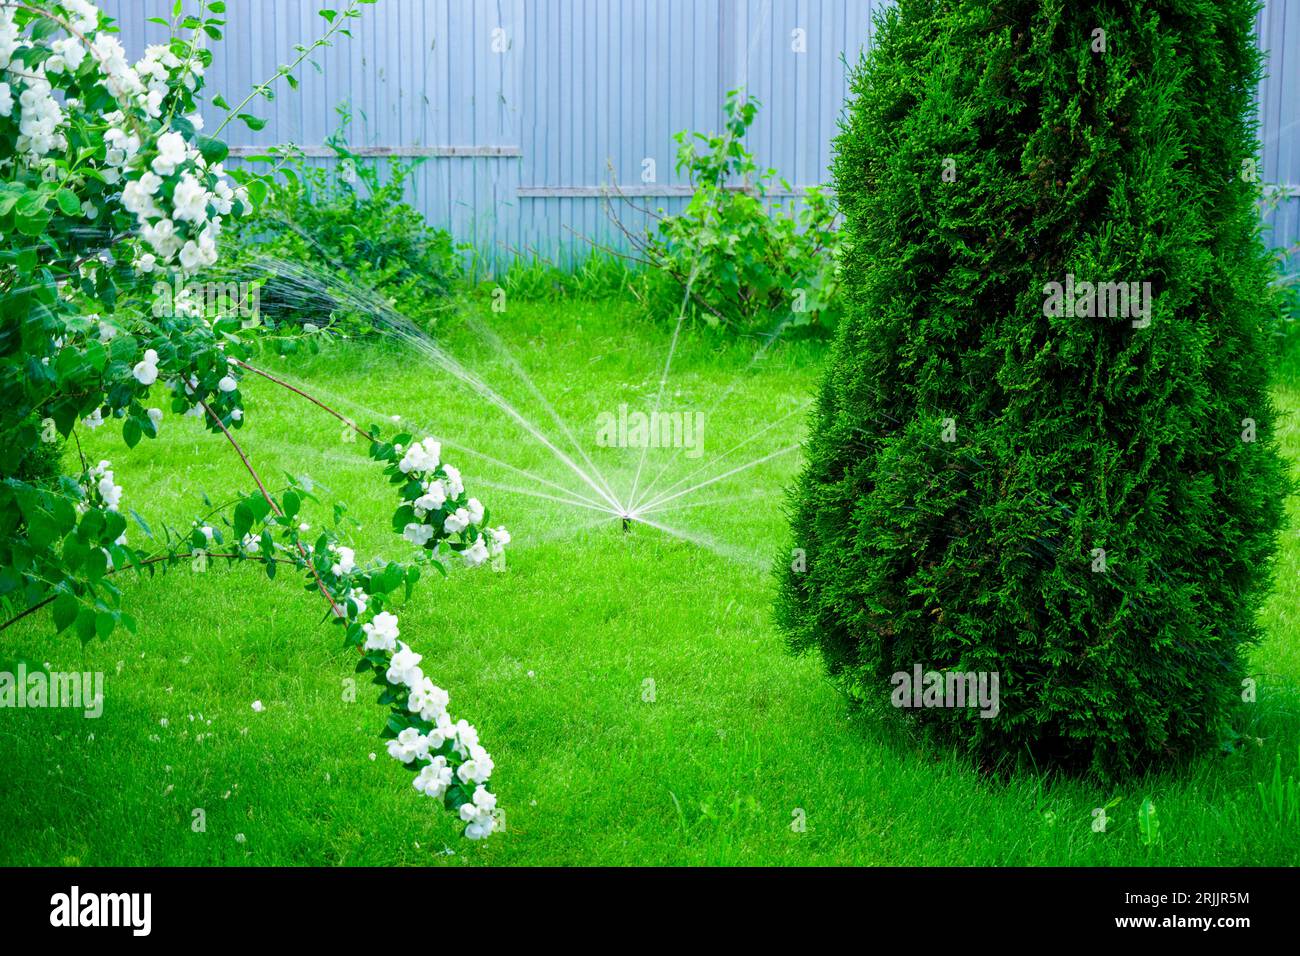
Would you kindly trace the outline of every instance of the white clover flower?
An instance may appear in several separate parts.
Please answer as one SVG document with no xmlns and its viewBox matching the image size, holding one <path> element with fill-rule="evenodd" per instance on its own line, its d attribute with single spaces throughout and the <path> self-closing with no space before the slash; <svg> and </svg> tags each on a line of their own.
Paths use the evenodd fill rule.
<svg viewBox="0 0 1300 956">
<path fill-rule="evenodd" d="M 422 768 L 413 781 L 414 788 L 421 793 L 434 798 L 442 798 L 452 781 L 452 770 L 447 764 L 445 757 L 439 755 L 434 757 Z"/>
<path fill-rule="evenodd" d="M 428 525 L 416 523 L 408 523 L 405 527 L 403 533 L 404 538 L 419 547 L 424 547 L 432 537 L 434 533 L 434 528 Z"/>
<path fill-rule="evenodd" d="M 444 522 L 444 531 L 448 534 L 454 534 L 465 530 L 469 524 L 469 514 L 465 508 L 459 508 L 454 512 L 447 516 Z"/>
<path fill-rule="evenodd" d="M 449 693 L 437 686 L 426 676 L 419 681 L 411 685 L 411 690 L 408 700 L 408 711 L 419 715 L 422 719 L 436 724 L 440 717 L 446 715 L 449 702 Z M 440 736 L 436 746 L 441 746 L 445 738 Z"/>
<path fill-rule="evenodd" d="M 480 537 L 467 548 L 462 551 L 461 555 L 467 566 L 472 567 L 477 567 L 482 565 L 489 559 L 489 553 L 484 537 Z"/>
<path fill-rule="evenodd" d="M 391 685 L 414 687 L 424 680 L 424 676 L 418 665 L 422 659 L 422 655 L 415 653 L 406 643 L 400 643 L 397 651 L 392 655 L 386 674 L 386 678 Z"/>
<path fill-rule="evenodd" d="M 256 713 L 260 713 L 264 711 L 264 706 L 261 700 L 255 700 L 251 705 L 251 709 Z"/>
<path fill-rule="evenodd" d="M 390 612 L 381 611 L 369 622 L 363 625 L 363 632 L 367 635 L 363 646 L 365 650 L 392 651 L 396 649 L 398 636 L 400 632 L 398 628 L 398 618 Z"/>
</svg>

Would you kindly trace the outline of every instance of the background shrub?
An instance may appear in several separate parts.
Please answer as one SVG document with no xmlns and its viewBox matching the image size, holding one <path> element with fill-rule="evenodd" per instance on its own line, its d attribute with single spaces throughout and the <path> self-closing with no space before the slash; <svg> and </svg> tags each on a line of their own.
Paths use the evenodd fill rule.
<svg viewBox="0 0 1300 956">
<path fill-rule="evenodd" d="M 662 216 L 645 240 L 629 235 L 646 265 L 633 289 L 651 314 L 676 320 L 686 287 L 690 289 L 689 313 L 708 325 L 746 334 L 770 334 L 783 329 L 802 329 L 815 334 L 830 332 L 838 320 L 838 251 L 840 239 L 835 205 L 825 192 L 812 186 L 800 202 L 773 206 L 769 194 L 775 182 L 790 190 L 774 169 L 759 169 L 743 140 L 761 104 L 732 90 L 724 103 L 725 122 L 722 134 L 678 132 L 676 170 L 687 173 L 695 193 L 680 214 Z"/>
<path fill-rule="evenodd" d="M 792 497 L 793 538 L 808 562 L 784 573 L 778 617 L 796 648 L 816 647 L 858 697 L 888 702 L 893 672 L 925 669 L 1000 672 L 1001 711 L 993 720 L 959 708 L 904 711 L 992 762 L 1015 754 L 1113 774 L 1213 742 L 1241 702 L 1245 651 L 1256 641 L 1285 490 L 1268 389 L 1269 337 L 1276 311 L 1270 261 L 1258 239 L 1252 101 L 1260 62 L 1252 34 L 1253 0 L 1169 0 L 1155 5 L 902 0 L 880 16 L 875 47 L 856 72 L 834 166 L 849 242 L 844 272 L 848 305 L 813 420 L 806 471 Z M 1151 281 L 1150 326 L 1136 328 L 1128 317 L 1065 318 L 1045 315 L 1045 286 L 1070 274 L 1087 281 Z"/>
<path fill-rule="evenodd" d="M 462 272 L 461 254 L 448 232 L 428 226 L 422 214 L 403 200 L 405 185 L 420 163 L 391 160 L 382 168 L 366 162 L 346 145 L 350 115 L 341 108 L 341 129 L 326 140 L 339 159 L 326 167 L 312 166 L 301 156 L 289 156 L 280 180 L 254 215 L 228 234 L 229 272 L 261 279 L 260 304 L 263 320 L 273 326 L 315 325 L 359 335 L 371 331 L 372 316 L 353 290 L 360 284 L 394 301 L 397 310 L 423 325 L 432 325 L 449 306 L 451 294 Z"/>
</svg>

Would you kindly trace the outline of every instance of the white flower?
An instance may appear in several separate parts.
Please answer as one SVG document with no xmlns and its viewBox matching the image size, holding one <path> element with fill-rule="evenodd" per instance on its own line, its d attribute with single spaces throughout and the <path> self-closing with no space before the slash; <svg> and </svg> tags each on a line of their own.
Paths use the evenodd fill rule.
<svg viewBox="0 0 1300 956">
<path fill-rule="evenodd" d="M 101 408 L 96 408 L 90 415 L 83 418 L 83 422 L 89 429 L 94 430 L 101 426 L 104 422 Z"/>
<path fill-rule="evenodd" d="M 413 785 L 417 791 L 434 798 L 442 798 L 452 781 L 452 770 L 447 764 L 445 757 L 439 755 L 434 757 L 422 768 L 413 781 Z"/>
<path fill-rule="evenodd" d="M 164 218 L 142 227 L 140 233 L 141 237 L 153 250 L 159 259 L 166 262 L 171 260 L 180 250 L 183 244 L 182 238 L 176 233 L 174 223 L 169 219 Z M 178 300 L 173 306 L 179 314 L 183 314 L 181 304 Z"/>
<path fill-rule="evenodd" d="M 158 370 L 157 365 L 159 358 L 157 351 L 153 349 L 149 349 L 145 352 L 143 360 L 134 366 L 133 374 L 137 381 L 146 386 L 152 385 L 158 379 Z"/>
<path fill-rule="evenodd" d="M 408 764 L 418 758 L 428 757 L 428 741 L 414 728 L 409 727 L 402 730 L 395 739 L 388 741 L 387 746 L 388 753 L 396 759 Z"/>
<path fill-rule="evenodd" d="M 159 152 L 152 162 L 151 169 L 160 176 L 169 176 L 175 171 L 176 167 L 185 161 L 186 155 L 186 144 L 184 138 L 178 133 L 173 131 L 161 135 L 157 142 Z"/>
<path fill-rule="evenodd" d="M 424 677 L 419 681 L 411 685 L 411 690 L 408 701 L 408 711 L 417 714 L 424 720 L 436 723 L 441 715 L 445 715 L 449 700 L 448 692 L 433 684 L 430 678 Z M 437 746 L 441 746 L 443 741 L 440 739 Z"/>
<path fill-rule="evenodd" d="M 182 269 L 188 272 L 196 271 L 205 264 L 205 255 L 198 243 L 190 240 L 185 242 L 180 251 L 179 261 Z"/>
<path fill-rule="evenodd" d="M 476 790 L 472 801 L 461 806 L 459 810 L 460 819 L 468 823 L 465 832 L 467 838 L 475 840 L 484 838 L 491 834 L 495 828 L 496 796 L 480 785 Z"/>
<path fill-rule="evenodd" d="M 192 173 L 186 172 L 181 177 L 172 195 L 173 219 L 202 225 L 207 219 L 208 194 L 199 181 Z"/>
<path fill-rule="evenodd" d="M 100 11 L 90 0 L 61 0 L 63 8 L 74 18 L 72 25 L 77 32 L 84 34 L 91 33 L 98 28 Z"/>
<path fill-rule="evenodd" d="M 121 200 L 124 208 L 141 220 L 161 217 L 162 213 L 154 198 L 161 186 L 161 177 L 146 171 L 140 178 L 127 183 L 123 190 Z M 142 230 L 142 235 L 153 245 L 154 243 Z"/>
<path fill-rule="evenodd" d="M 435 725 L 427 734 L 431 751 L 441 748 L 449 740 L 454 740 L 456 728 L 449 713 L 444 710 L 437 713 L 431 722 Z"/>
<path fill-rule="evenodd" d="M 412 503 L 418 517 L 424 517 L 427 513 L 440 509 L 445 503 L 447 498 L 445 489 L 441 481 L 434 479 L 424 483 L 424 493 Z"/>
<path fill-rule="evenodd" d="M 470 524 L 478 525 L 482 523 L 485 511 L 484 507 L 478 499 L 474 498 L 470 498 L 467 503 L 467 508 L 469 515 Z"/>
<path fill-rule="evenodd" d="M 465 719 L 461 719 L 455 723 L 451 730 L 454 737 L 456 752 L 462 756 L 469 755 L 472 748 L 478 744 L 478 736 L 476 728 Z"/>
<path fill-rule="evenodd" d="M 460 471 L 453 466 L 444 464 L 443 471 L 448 495 L 453 498 L 457 498 L 464 493 L 464 487 Z"/>
<path fill-rule="evenodd" d="M 87 53 L 86 49 L 76 37 L 67 37 L 55 41 L 49 46 L 53 52 L 70 71 L 76 71 L 83 61 Z M 47 71 L 50 69 L 47 62 Z"/>
<path fill-rule="evenodd" d="M 424 547 L 434 534 L 434 528 L 428 525 L 416 523 L 408 523 L 405 527 L 403 533 L 404 538 L 419 547 Z"/>
<path fill-rule="evenodd" d="M 480 566 L 488 560 L 489 555 L 484 537 L 480 537 L 467 548 L 461 552 L 462 558 L 469 567 L 476 567 Z"/>
<path fill-rule="evenodd" d="M 444 525 L 444 531 L 448 534 L 453 534 L 463 531 L 469 524 L 469 514 L 465 508 L 460 508 L 445 518 Z"/>
<path fill-rule="evenodd" d="M 230 375 L 225 375 L 218 383 L 218 389 L 224 393 L 229 393 L 235 391 L 238 386 L 236 379 Z"/>
<path fill-rule="evenodd" d="M 422 655 L 417 654 L 404 643 L 400 643 L 398 650 L 392 655 L 386 677 L 389 683 L 398 686 L 414 686 L 423 681 L 424 676 L 418 665 L 422 659 Z"/>
<path fill-rule="evenodd" d="M 161 409 L 156 407 L 147 409 L 146 414 L 155 427 L 155 429 L 159 426 L 163 418 L 163 413 Z"/>
<path fill-rule="evenodd" d="M 263 704 L 260 700 L 256 700 L 251 704 L 251 708 L 254 712 L 259 713 L 263 712 L 265 708 Z"/>
<path fill-rule="evenodd" d="M 346 599 L 356 606 L 356 617 L 366 613 L 369 596 L 362 589 L 356 588 L 352 588 L 348 593 Z"/>
<path fill-rule="evenodd" d="M 470 757 L 463 762 L 457 770 L 457 775 L 463 783 L 475 782 L 481 784 L 487 782 L 494 768 L 494 764 L 489 754 L 480 746 L 475 744 L 469 748 Z"/>
<path fill-rule="evenodd" d="M 413 472 L 429 472 L 438 467 L 440 456 L 440 443 L 430 438 L 426 438 L 421 442 L 414 443 L 410 448 L 405 451 L 404 456 L 399 463 L 399 469 L 404 475 Z"/>
<path fill-rule="evenodd" d="M 7 117 L 11 115 L 14 103 L 10 86 L 7 82 L 0 82 L 0 117 Z"/>
<path fill-rule="evenodd" d="M 363 625 L 363 632 L 367 635 L 363 646 L 365 650 L 371 650 L 392 651 L 396 649 L 397 639 L 399 635 L 398 618 L 389 612 L 381 611 L 371 621 Z"/>
<path fill-rule="evenodd" d="M 493 529 L 488 529 L 487 534 L 490 539 L 490 552 L 492 556 L 500 555 L 504 550 L 506 545 L 510 543 L 511 537 L 507 529 L 503 525 Z"/>
<path fill-rule="evenodd" d="M 334 575 L 339 576 L 350 573 L 355 567 L 355 554 L 353 549 L 343 546 L 339 546 L 335 549 L 338 559 L 332 566 L 331 571 Z"/>
</svg>

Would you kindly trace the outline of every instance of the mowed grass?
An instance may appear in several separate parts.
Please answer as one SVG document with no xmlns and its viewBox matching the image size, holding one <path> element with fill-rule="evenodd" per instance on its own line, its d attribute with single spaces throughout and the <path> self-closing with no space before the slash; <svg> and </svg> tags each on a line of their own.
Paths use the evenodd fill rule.
<svg viewBox="0 0 1300 956">
<path fill-rule="evenodd" d="M 1020 774 L 1007 781 L 984 777 L 968 763 L 852 713 L 813 658 L 791 657 L 771 623 L 772 563 L 785 536 L 781 496 L 800 465 L 798 453 L 785 453 L 681 497 L 650 517 L 672 532 L 636 524 L 626 535 L 614 516 L 524 493 L 561 494 L 537 477 L 596 496 L 556 455 L 405 345 L 341 343 L 316 356 L 263 362 L 369 423 L 394 413 L 448 441 L 444 454 L 514 537 L 505 572 L 453 570 L 448 579 L 426 579 L 400 611 L 402 632 L 493 754 L 507 831 L 480 845 L 459 838 L 460 823 L 414 790 L 377 735 L 384 719 L 368 683 L 346 700 L 354 659 L 322 619 L 322 600 L 289 574 L 268 581 L 259 566 L 180 568 L 154 579 L 119 578 L 140 628 L 82 646 L 42 613 L 0 634 L 0 669 L 19 661 L 106 673 L 106 711 L 95 721 L 67 711 L 0 710 L 0 864 L 93 865 L 636 865 L 894 864 L 1292 865 L 1300 861 L 1300 833 L 1266 815 L 1256 789 L 1281 753 L 1284 774 L 1296 774 L 1300 731 L 1300 521 L 1285 532 L 1265 641 L 1254 653 L 1259 701 L 1247 708 L 1250 745 L 1113 789 L 1092 781 Z M 640 324 L 617 303 L 479 310 L 623 500 L 635 479 L 640 451 L 593 447 L 600 413 L 653 408 L 671 331 Z M 703 453 L 648 451 L 639 488 L 668 466 L 656 488 L 680 490 L 798 443 L 818 374 L 818 349 L 784 342 L 753 362 L 754 348 L 684 334 L 664 393 L 663 408 L 708 411 Z M 347 443 L 335 421 L 286 391 L 246 378 L 247 425 L 238 436 L 271 486 L 288 473 L 313 477 L 321 499 L 305 520 L 324 524 L 336 499 L 348 502 L 359 557 L 405 555 L 389 525 L 394 496 L 360 446 Z M 112 459 L 127 503 L 154 525 L 181 524 L 251 486 L 231 450 L 189 419 L 168 416 L 160 439 L 128 452 L 107 425 L 88 440 L 87 455 Z M 447 345 L 586 471 L 580 455 L 502 354 L 460 320 L 441 333 Z M 1300 388 L 1279 388 L 1286 452 L 1300 462 Z M 1161 839 L 1147 846 L 1140 838 L 1136 811 L 1146 797 L 1156 805 Z M 1105 833 L 1093 831 L 1093 810 L 1116 799 Z M 468 448 L 529 473 L 525 475 L 466 452 Z"/>
</svg>

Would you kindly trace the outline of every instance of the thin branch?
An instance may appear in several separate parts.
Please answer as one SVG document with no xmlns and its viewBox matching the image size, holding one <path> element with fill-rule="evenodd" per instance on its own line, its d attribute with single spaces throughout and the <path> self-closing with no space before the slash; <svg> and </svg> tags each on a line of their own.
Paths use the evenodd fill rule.
<svg viewBox="0 0 1300 956">
<path fill-rule="evenodd" d="M 233 447 L 256 484 L 261 494 L 277 517 L 284 518 L 284 513 L 277 502 L 267 491 L 262 481 L 243 450 L 216 412 L 204 400 L 199 400 L 199 404 L 209 415 Z M 297 548 L 304 559 L 321 593 L 327 600 L 336 616 L 342 620 L 346 620 L 346 614 L 338 605 L 317 570 L 307 549 L 300 541 L 295 541 Z"/>
<path fill-rule="evenodd" d="M 180 561 L 193 556 L 193 552 L 183 554 L 178 552 L 155 556 L 118 568 L 111 569 L 105 572 L 105 576 L 111 576 L 117 573 L 129 570 L 137 570 L 144 567 L 168 561 Z M 50 595 L 6 621 L 0 624 L 1 632 L 56 600 L 59 595 Z M 292 564 L 291 559 L 281 558 L 266 558 L 262 556 L 239 553 L 222 553 L 216 554 L 205 552 L 209 558 L 264 561 L 269 560 L 275 563 Z"/>
</svg>

